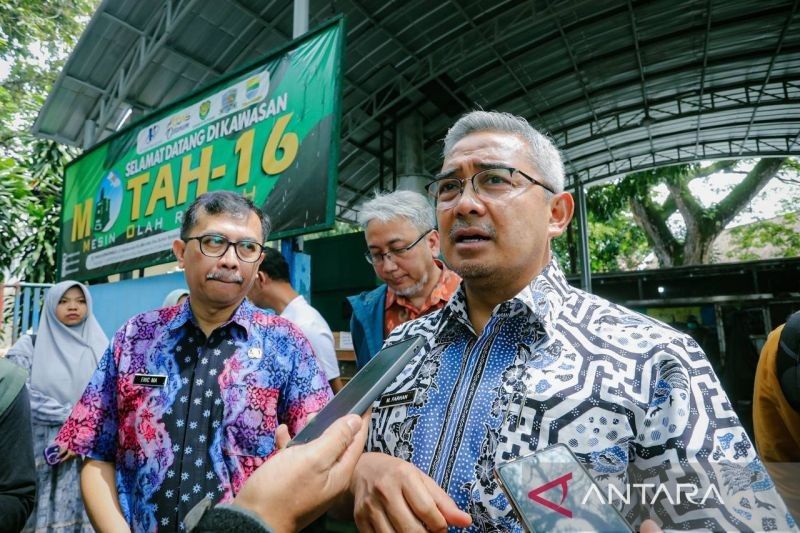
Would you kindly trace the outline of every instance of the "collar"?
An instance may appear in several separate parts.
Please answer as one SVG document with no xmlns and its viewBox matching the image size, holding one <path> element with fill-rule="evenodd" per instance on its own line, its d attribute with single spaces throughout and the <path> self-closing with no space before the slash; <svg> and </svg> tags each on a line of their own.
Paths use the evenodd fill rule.
<svg viewBox="0 0 800 533">
<path fill-rule="evenodd" d="M 549 335 L 562 309 L 564 302 L 570 292 L 575 290 L 568 283 L 555 255 L 540 273 L 513 298 L 497 305 L 492 311 L 492 315 L 504 313 L 511 315 L 519 313 L 529 314 L 529 320 L 542 324 Z M 443 309 L 441 326 L 450 320 L 456 320 L 473 330 L 468 317 L 465 291 L 463 282 Z"/>
<path fill-rule="evenodd" d="M 229 324 L 234 323 L 243 328 L 246 332 L 249 338 L 254 316 L 258 309 L 245 298 L 239 306 L 234 312 L 230 319 L 219 327 L 224 327 Z M 177 314 L 167 323 L 167 328 L 171 330 L 176 330 L 191 322 L 194 326 L 199 327 L 191 310 L 189 303 L 189 298 L 179 307 Z"/>
<path fill-rule="evenodd" d="M 403 296 L 398 296 L 394 290 L 387 286 L 384 309 L 388 309 L 396 303 L 419 311 L 434 305 L 443 300 L 448 301 L 450 291 L 447 290 L 448 280 L 457 274 L 447 268 L 442 261 L 434 258 L 434 262 L 441 271 L 439 278 L 431 293 L 428 296 L 422 306 L 418 309 L 412 305 L 409 299 Z"/>
<path fill-rule="evenodd" d="M 283 311 L 279 316 L 284 316 L 285 314 L 291 307 L 302 304 L 303 301 L 305 301 L 303 295 L 299 294 L 296 297 L 286 304 Z"/>
</svg>

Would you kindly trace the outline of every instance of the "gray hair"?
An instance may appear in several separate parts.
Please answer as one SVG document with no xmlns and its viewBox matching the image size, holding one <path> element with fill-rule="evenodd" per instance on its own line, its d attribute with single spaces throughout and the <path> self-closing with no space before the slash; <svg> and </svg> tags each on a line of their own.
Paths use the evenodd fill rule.
<svg viewBox="0 0 800 533">
<path fill-rule="evenodd" d="M 190 235 L 191 231 L 197 223 L 198 213 L 201 209 L 208 215 L 226 215 L 246 219 L 250 212 L 256 214 L 260 222 L 263 236 L 262 242 L 266 241 L 271 229 L 270 220 L 252 201 L 239 194 L 228 191 L 220 190 L 205 193 L 197 197 L 188 208 L 183 218 L 180 235 L 182 240 L 186 240 Z"/>
<path fill-rule="evenodd" d="M 366 229 L 369 222 L 375 220 L 382 222 L 387 222 L 396 218 L 406 218 L 418 231 L 423 232 L 436 227 L 433 207 L 426 196 L 416 192 L 405 190 L 398 190 L 390 193 L 375 192 L 374 197 L 362 205 L 359 215 L 359 221 L 362 228 Z"/>
<path fill-rule="evenodd" d="M 488 131 L 506 133 L 516 135 L 525 140 L 530 149 L 528 156 L 529 160 L 537 170 L 541 179 L 556 192 L 561 192 L 564 188 L 564 168 L 559 150 L 555 146 L 549 137 L 541 133 L 530 125 L 525 118 L 505 112 L 475 110 L 464 115 L 449 129 L 445 138 L 443 154 L 445 158 L 449 155 L 456 143 L 469 134 Z"/>
</svg>

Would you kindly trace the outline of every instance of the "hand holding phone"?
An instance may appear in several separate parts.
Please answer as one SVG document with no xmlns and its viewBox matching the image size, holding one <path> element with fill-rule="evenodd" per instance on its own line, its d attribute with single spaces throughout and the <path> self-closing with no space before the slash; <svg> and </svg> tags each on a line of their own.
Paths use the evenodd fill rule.
<svg viewBox="0 0 800 533">
<path fill-rule="evenodd" d="M 496 466 L 495 475 L 521 521 L 529 531 L 538 532 L 571 531 L 634 532 L 632 528 L 614 506 L 597 497 L 605 493 L 595 482 L 588 472 L 566 445 L 559 443 L 534 453 Z"/>
<path fill-rule="evenodd" d="M 419 351 L 426 341 L 420 336 L 413 336 L 384 348 L 377 353 L 333 398 L 290 442 L 289 446 L 310 441 L 321 435 L 328 426 L 336 420 L 348 414 L 362 415 Z"/>
</svg>

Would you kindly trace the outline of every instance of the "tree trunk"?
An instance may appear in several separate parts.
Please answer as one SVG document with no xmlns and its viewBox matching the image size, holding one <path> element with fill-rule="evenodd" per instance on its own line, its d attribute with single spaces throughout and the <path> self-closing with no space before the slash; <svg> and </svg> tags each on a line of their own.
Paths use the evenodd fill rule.
<svg viewBox="0 0 800 533">
<path fill-rule="evenodd" d="M 678 176 L 674 169 L 665 171 L 663 183 L 667 186 L 670 196 L 665 205 L 671 205 L 678 210 L 685 223 L 686 235 L 683 243 L 678 242 L 666 226 L 666 219 L 673 210 L 654 205 L 650 199 L 650 186 L 644 196 L 630 196 L 630 205 L 637 224 L 643 229 L 662 267 L 703 264 L 709 262 L 713 242 L 735 216 L 750 203 L 753 199 L 779 171 L 786 160 L 785 158 L 765 158 L 760 160 L 742 181 L 718 204 L 710 208 L 704 208 L 691 194 L 688 185 L 695 174 L 687 176 Z"/>
<path fill-rule="evenodd" d="M 664 224 L 660 217 L 655 216 L 639 198 L 633 197 L 629 199 L 631 208 L 635 220 L 645 233 L 659 262 L 659 267 L 669 267 L 674 265 L 674 261 L 671 244 L 669 236 L 665 235 L 661 227 L 659 227 Z"/>
</svg>

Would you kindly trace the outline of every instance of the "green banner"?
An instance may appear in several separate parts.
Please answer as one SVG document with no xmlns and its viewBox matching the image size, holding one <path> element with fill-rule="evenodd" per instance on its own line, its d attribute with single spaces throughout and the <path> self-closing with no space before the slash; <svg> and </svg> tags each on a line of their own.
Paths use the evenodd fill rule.
<svg viewBox="0 0 800 533">
<path fill-rule="evenodd" d="M 100 143 L 66 167 L 59 255 L 60 278 L 83 280 L 172 261 L 171 244 L 178 236 L 184 211 L 198 195 L 211 190 L 231 190 L 250 198 L 272 219 L 270 240 L 327 229 L 333 226 L 338 163 L 343 22 L 340 18 L 293 42 L 267 58 L 153 114 Z"/>
</svg>

